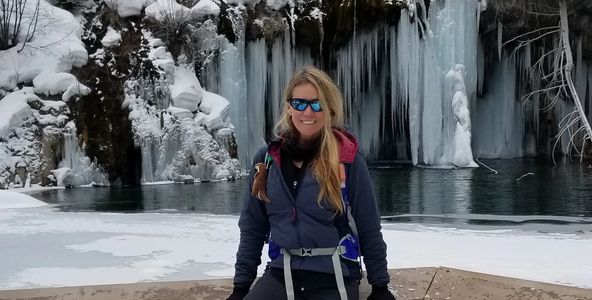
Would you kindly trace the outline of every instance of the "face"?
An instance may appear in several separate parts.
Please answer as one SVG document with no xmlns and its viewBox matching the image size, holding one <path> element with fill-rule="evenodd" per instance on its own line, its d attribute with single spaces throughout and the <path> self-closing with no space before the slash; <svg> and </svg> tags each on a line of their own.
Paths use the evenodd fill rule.
<svg viewBox="0 0 592 300">
<path fill-rule="evenodd" d="M 325 110 L 314 112 L 309 104 L 304 111 L 299 111 L 291 107 L 289 103 L 285 103 L 288 107 L 288 113 L 291 117 L 292 122 L 299 133 L 300 142 L 304 143 L 315 139 L 319 136 L 324 124 L 325 116 Z M 292 98 L 298 98 L 308 100 L 318 99 L 319 97 L 316 87 L 310 83 L 305 83 L 295 87 L 292 93 Z M 324 109 L 326 108 L 320 107 Z"/>
</svg>

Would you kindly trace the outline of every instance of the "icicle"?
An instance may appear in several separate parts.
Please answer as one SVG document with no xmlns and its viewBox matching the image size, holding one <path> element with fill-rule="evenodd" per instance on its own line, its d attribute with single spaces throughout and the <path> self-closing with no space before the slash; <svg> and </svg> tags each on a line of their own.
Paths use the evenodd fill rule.
<svg viewBox="0 0 592 300">
<path fill-rule="evenodd" d="M 446 124 L 455 122 L 452 118 L 452 109 L 449 102 L 445 105 L 443 104 L 442 74 L 435 59 L 434 54 L 431 48 L 427 48 L 421 52 L 424 52 L 423 62 L 425 67 L 425 71 L 423 79 L 423 87 L 422 92 L 423 96 L 422 115 L 422 163 L 426 165 L 433 165 L 442 163 L 440 160 L 442 152 L 442 139 L 449 139 L 452 132 L 448 131 Z M 424 48 L 426 43 L 421 43 Z M 451 93 L 447 92 L 447 96 Z M 452 97 L 445 97 L 450 99 Z"/>
<path fill-rule="evenodd" d="M 383 66 L 378 65 L 379 60 L 386 60 L 382 45 L 384 36 L 384 27 L 377 27 L 367 32 L 361 33 L 336 53 L 337 67 L 337 84 L 342 88 L 346 105 L 346 122 L 350 123 L 359 140 L 361 150 L 370 159 L 378 159 L 380 144 L 380 129 L 383 124 L 384 120 L 379 118 L 383 112 L 386 84 L 386 76 L 375 76 L 381 74 Z"/>
<path fill-rule="evenodd" d="M 588 116 L 588 120 L 592 120 L 592 61 L 587 61 L 588 71 L 587 77 L 588 77 L 588 88 L 587 96 L 588 94 L 587 106 Z"/>
<path fill-rule="evenodd" d="M 221 57 L 219 65 L 219 89 L 218 93 L 230 102 L 230 121 L 235 124 L 235 135 L 238 146 L 239 161 L 244 172 L 248 169 L 251 163 L 252 157 L 248 156 L 250 146 L 249 137 L 248 116 L 245 112 L 249 111 L 249 104 L 247 100 L 247 83 L 245 61 L 245 22 L 242 14 L 238 7 L 233 9 L 228 9 L 229 17 L 232 21 L 237 41 L 233 44 L 224 39 L 221 51 Z"/>
<path fill-rule="evenodd" d="M 497 36 L 498 54 L 498 60 L 501 60 L 502 58 L 502 45 L 503 41 L 502 37 L 503 33 L 503 26 L 500 20 L 498 20 L 497 27 Z"/>
<path fill-rule="evenodd" d="M 503 57 L 502 60 L 493 67 L 493 74 L 486 83 L 489 93 L 482 98 L 478 100 L 477 112 L 478 118 L 475 119 L 476 127 L 473 131 L 474 151 L 477 156 L 484 158 L 510 158 L 523 156 L 524 124 L 521 112 L 521 103 L 516 100 L 516 86 L 517 78 L 514 60 Z"/>
<path fill-rule="evenodd" d="M 239 157 L 245 156 L 248 159 L 252 159 L 259 148 L 265 144 L 265 107 L 266 93 L 268 86 L 267 77 L 267 51 L 264 38 L 248 43 L 246 49 L 247 94 L 246 102 L 248 103 L 246 112 L 248 123 L 247 127 L 243 124 L 237 124 L 235 125 L 248 128 L 248 135 L 247 144 L 242 144 L 239 153 Z M 243 163 L 241 158 L 242 170 L 250 166 Z"/>
<path fill-rule="evenodd" d="M 421 119 L 420 118 L 420 100 L 419 87 L 420 65 L 420 44 L 417 23 L 412 23 L 409 14 L 403 13 L 399 21 L 397 35 L 398 63 L 398 81 L 401 100 L 402 102 L 400 106 L 401 111 L 407 112 L 409 123 L 410 149 L 412 161 L 415 166 L 419 162 L 419 139 Z"/>
<path fill-rule="evenodd" d="M 578 95 L 583 98 L 586 94 L 586 88 L 587 80 L 586 76 L 587 72 L 586 66 L 583 61 L 582 41 L 582 37 L 580 34 L 577 38 L 576 51 L 576 57 L 574 77 L 575 81 L 575 85 Z"/>
<path fill-rule="evenodd" d="M 110 185 L 108 177 L 95 162 L 91 162 L 90 158 L 85 155 L 83 150 L 79 147 L 76 132 L 76 128 L 73 122 L 69 122 L 65 127 L 70 131 L 64 134 L 64 139 L 62 160 L 59 164 L 59 169 L 52 171 L 56 177 L 59 185 L 64 186 L 77 186 L 90 184 L 105 185 Z"/>
</svg>

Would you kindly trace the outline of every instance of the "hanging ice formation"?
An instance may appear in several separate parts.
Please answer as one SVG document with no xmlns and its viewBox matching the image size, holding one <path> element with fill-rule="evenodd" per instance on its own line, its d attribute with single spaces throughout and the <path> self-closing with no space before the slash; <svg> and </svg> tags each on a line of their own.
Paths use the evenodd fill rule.
<svg viewBox="0 0 592 300">
<path fill-rule="evenodd" d="M 98 165 L 96 161 L 92 161 L 83 152 L 79 145 L 76 133 L 76 127 L 72 121 L 65 125 L 69 132 L 64 134 L 63 152 L 62 160 L 59 164 L 59 168 L 51 171 L 56 179 L 58 186 L 78 186 L 87 185 L 110 186 L 109 178 Z"/>
<path fill-rule="evenodd" d="M 425 14 L 424 0 L 410 3 L 406 13 L 402 13 L 397 27 L 378 26 L 371 30 L 358 33 L 348 44 L 337 52 L 337 81 L 343 89 L 348 120 L 359 137 L 362 151 L 371 159 L 385 158 L 396 159 L 409 159 L 408 152 L 414 165 L 419 164 L 442 166 L 475 167 L 470 148 L 471 131 L 469 108 L 475 103 L 477 80 L 477 22 L 481 7 L 475 2 L 461 0 L 431 3 L 428 21 L 419 17 Z M 449 87 L 445 86 L 444 78 L 447 72 L 456 67 L 465 71 L 456 73 L 459 83 Z M 454 100 L 462 106 L 462 119 L 455 112 Z M 394 141 L 393 146 L 386 148 L 382 146 L 387 141 Z M 462 131 L 456 130 L 456 124 L 460 122 Z M 462 91 L 453 88 L 463 85 Z M 461 97 L 453 92 L 464 93 Z"/>
<path fill-rule="evenodd" d="M 550 39 L 547 44 L 533 46 L 529 44 L 511 54 L 502 50 L 500 59 L 493 62 L 489 77 L 485 82 L 478 84 L 483 86 L 483 97 L 478 99 L 474 115 L 473 147 L 475 155 L 486 158 L 510 158 L 528 156 L 536 156 L 540 147 L 549 147 L 545 150 L 555 153 L 567 153 L 568 144 L 574 142 L 570 134 L 578 130 L 579 124 L 575 123 L 570 126 L 568 131 L 557 138 L 557 134 L 568 122 L 563 118 L 573 112 L 573 100 L 566 100 L 561 97 L 553 105 L 549 105 L 553 96 L 549 97 L 549 93 L 539 92 L 548 88 L 547 83 L 534 69 L 538 70 L 542 53 L 551 53 L 559 47 L 557 39 Z M 589 69 L 589 63 L 582 58 L 581 40 L 577 38 L 576 43 L 575 69 L 572 73 L 576 90 L 589 119 L 591 115 L 592 101 L 590 90 L 592 74 Z M 548 55 L 549 61 L 553 60 L 552 55 Z M 553 127 L 544 125 L 551 123 Z M 544 128 L 541 133 L 541 124 Z"/>
<path fill-rule="evenodd" d="M 146 32 L 144 36 L 154 48 L 150 49 L 149 57 L 153 63 L 161 68 L 159 78 L 151 80 L 141 78 L 127 81 L 125 89 L 126 97 L 123 106 L 129 108 L 135 142 L 141 149 L 142 161 L 142 183 L 162 181 L 172 181 L 190 183 L 201 181 L 231 179 L 239 177 L 240 168 L 237 160 L 230 157 L 228 144 L 232 141 L 233 126 L 228 121 L 230 103 L 223 97 L 203 89 L 192 67 L 184 65 L 175 66 L 171 55 L 162 46 L 162 41 L 153 38 Z"/>
<path fill-rule="evenodd" d="M 253 157 L 257 150 L 265 144 L 266 132 L 270 132 L 275 121 L 279 118 L 282 94 L 291 74 L 297 67 L 314 63 L 309 50 L 294 46 L 293 36 L 287 23 L 282 24 L 285 29 L 284 34 L 273 40 L 270 46 L 263 37 L 245 45 L 245 22 L 239 8 L 235 7 L 228 10 L 236 38 L 233 44 L 227 38 L 210 33 L 206 33 L 207 26 L 202 27 L 202 34 L 211 36 L 208 40 L 204 40 L 205 48 L 211 49 L 216 47 L 220 54 L 208 60 L 206 65 L 202 66 L 202 74 L 206 79 L 204 85 L 207 89 L 224 96 L 231 103 L 229 112 L 230 120 L 236 124 L 235 131 L 236 140 L 238 145 L 238 156 L 242 171 L 247 173 Z M 210 31 L 216 32 L 217 28 L 213 27 Z"/>
<path fill-rule="evenodd" d="M 516 98 L 517 92 L 517 79 L 515 65 L 514 61 L 505 57 L 493 67 L 493 73 L 485 84 L 488 86 L 488 91 L 483 98 L 478 99 L 477 111 L 474 115 L 475 130 L 473 135 L 474 139 L 474 151 L 477 156 L 484 158 L 510 158 L 523 156 L 524 152 L 523 141 L 525 134 L 524 120 L 521 113 L 522 105 Z"/>
</svg>

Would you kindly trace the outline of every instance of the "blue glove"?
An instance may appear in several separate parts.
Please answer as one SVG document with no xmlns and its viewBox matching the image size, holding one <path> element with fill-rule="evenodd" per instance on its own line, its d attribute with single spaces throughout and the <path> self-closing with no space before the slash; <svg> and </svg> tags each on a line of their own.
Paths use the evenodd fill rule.
<svg viewBox="0 0 592 300">
<path fill-rule="evenodd" d="M 248 293 L 250 289 L 251 288 L 247 287 L 234 286 L 233 290 L 231 294 L 226 300 L 242 300 Z"/>
<path fill-rule="evenodd" d="M 371 300 L 395 300 L 395 298 L 388 289 L 388 286 L 377 286 L 373 285 L 372 287 L 372 291 L 368 298 L 366 299 Z"/>
</svg>

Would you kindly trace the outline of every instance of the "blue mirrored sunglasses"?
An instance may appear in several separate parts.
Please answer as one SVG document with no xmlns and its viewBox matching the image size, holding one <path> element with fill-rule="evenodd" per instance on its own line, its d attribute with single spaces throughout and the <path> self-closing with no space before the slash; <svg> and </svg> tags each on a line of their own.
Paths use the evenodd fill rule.
<svg viewBox="0 0 592 300">
<path fill-rule="evenodd" d="M 308 105 L 309 106 L 310 106 L 313 112 L 318 112 L 322 111 L 322 109 L 320 103 L 318 99 L 307 100 L 299 98 L 293 98 L 289 100 L 289 102 L 291 107 L 298 111 L 305 111 Z"/>
</svg>

